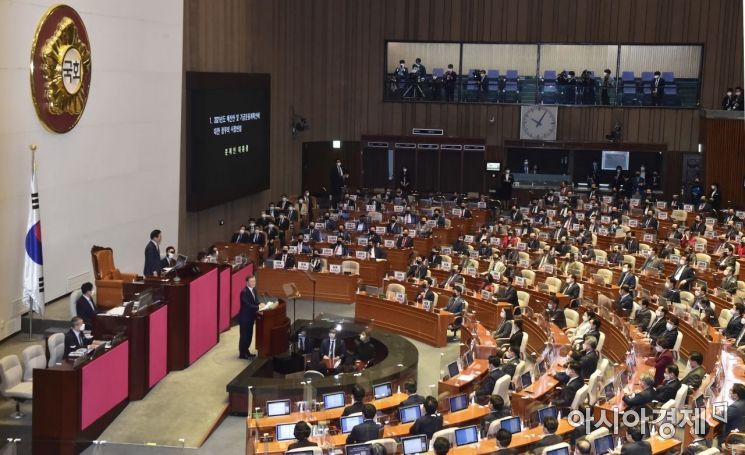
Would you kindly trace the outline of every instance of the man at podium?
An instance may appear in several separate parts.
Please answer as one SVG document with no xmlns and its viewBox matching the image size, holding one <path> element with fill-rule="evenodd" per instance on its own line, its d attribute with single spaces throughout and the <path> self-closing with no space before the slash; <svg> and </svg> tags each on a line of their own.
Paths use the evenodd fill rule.
<svg viewBox="0 0 745 455">
<path fill-rule="evenodd" d="M 256 314 L 264 308 L 264 304 L 259 303 L 256 287 L 256 277 L 250 274 L 246 279 L 247 285 L 240 295 L 240 308 L 238 318 L 240 332 L 239 345 L 239 358 L 244 359 L 252 359 L 256 354 L 251 354 L 249 349 L 253 336 L 253 329 L 256 318 Z"/>
</svg>

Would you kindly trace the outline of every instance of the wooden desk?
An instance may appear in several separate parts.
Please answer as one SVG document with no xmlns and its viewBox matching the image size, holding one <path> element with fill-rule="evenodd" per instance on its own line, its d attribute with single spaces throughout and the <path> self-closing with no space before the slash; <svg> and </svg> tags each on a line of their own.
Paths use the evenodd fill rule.
<svg viewBox="0 0 745 455">
<path fill-rule="evenodd" d="M 457 375 L 446 380 L 438 380 L 438 395 L 445 393 L 453 395 L 466 391 L 470 392 L 473 387 L 488 373 L 488 361 L 485 359 L 475 359 L 474 362 L 463 370 Z"/>
<path fill-rule="evenodd" d="M 447 345 L 447 327 L 454 319 L 453 314 L 443 311 L 438 313 L 409 305 L 403 304 L 373 296 L 369 296 L 364 293 L 358 293 L 356 297 L 355 317 L 356 321 L 369 323 L 372 327 L 378 327 L 413 338 L 436 347 L 443 347 Z"/>
<path fill-rule="evenodd" d="M 296 270 L 291 270 L 261 268 L 257 269 L 257 286 L 260 292 L 266 292 L 271 295 L 283 297 L 286 295 L 281 285 L 293 282 L 303 298 L 309 300 L 313 298 L 313 283 L 309 280 L 308 275 L 316 280 L 316 300 L 323 301 L 350 304 L 354 302 L 358 284 L 360 279 L 358 275 L 349 275 L 325 273 L 315 273 Z"/>
<path fill-rule="evenodd" d="M 389 268 L 388 260 L 361 260 L 351 257 L 347 258 L 333 257 L 326 257 L 327 263 L 330 264 L 340 264 L 344 261 L 352 261 L 358 263 L 360 267 L 359 277 L 362 284 L 379 287 Z M 309 257 L 305 256 L 304 260 L 309 261 Z"/>
<path fill-rule="evenodd" d="M 127 405 L 129 389 L 129 340 L 124 340 L 99 356 L 77 367 L 69 359 L 48 369 L 38 369 L 34 370 L 33 393 L 32 433 L 33 441 L 32 447 L 34 455 L 60 454 L 69 455 L 80 453 L 94 441 Z"/>
<path fill-rule="evenodd" d="M 276 307 L 271 309 L 257 312 L 256 323 L 256 348 L 259 356 L 272 356 L 286 353 L 288 351 L 289 341 L 290 319 L 286 316 L 287 312 L 287 305 L 285 299 L 279 299 Z"/>
</svg>

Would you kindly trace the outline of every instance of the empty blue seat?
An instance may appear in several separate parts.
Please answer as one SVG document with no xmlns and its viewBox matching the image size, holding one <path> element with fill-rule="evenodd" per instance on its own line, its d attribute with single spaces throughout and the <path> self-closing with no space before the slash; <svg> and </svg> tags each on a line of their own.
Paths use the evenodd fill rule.
<svg viewBox="0 0 745 455">
<path fill-rule="evenodd" d="M 672 72 L 662 72 L 661 75 L 662 79 L 669 83 L 674 82 L 675 78 L 674 77 L 674 73 Z"/>
<path fill-rule="evenodd" d="M 499 70 L 496 70 L 490 69 L 488 70 L 487 71 L 487 75 L 489 79 L 495 79 L 499 78 L 500 75 Z"/>
<path fill-rule="evenodd" d="M 517 81 L 518 77 L 518 71 L 516 70 L 507 70 L 506 75 L 506 79 L 509 81 Z"/>
<path fill-rule="evenodd" d="M 545 70 L 543 79 L 546 81 L 555 81 L 556 79 L 556 71 L 554 70 Z"/>
<path fill-rule="evenodd" d="M 634 73 L 633 71 L 623 71 L 622 74 L 621 80 L 624 82 L 633 82 L 635 78 Z"/>
<path fill-rule="evenodd" d="M 442 68 L 433 68 L 432 72 L 432 76 L 437 78 L 445 76 L 444 75 L 444 69 Z"/>
<path fill-rule="evenodd" d="M 653 80 L 654 76 L 653 72 L 647 71 L 641 73 L 641 81 L 644 82 L 649 82 Z"/>
</svg>

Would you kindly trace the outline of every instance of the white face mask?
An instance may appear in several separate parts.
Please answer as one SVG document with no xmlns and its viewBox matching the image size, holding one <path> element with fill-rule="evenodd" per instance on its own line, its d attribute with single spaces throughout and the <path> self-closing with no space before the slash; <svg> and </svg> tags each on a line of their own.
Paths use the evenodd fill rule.
<svg viewBox="0 0 745 455">
<path fill-rule="evenodd" d="M 583 321 L 585 322 L 589 321 L 589 317 L 587 315 L 583 315 Z"/>
<path fill-rule="evenodd" d="M 82 323 L 78 329 L 79 332 L 81 332 L 85 331 L 85 325 L 83 322 L 83 325 Z"/>
<path fill-rule="evenodd" d="M 329 334 L 329 338 L 333 340 L 334 338 L 335 340 L 335 334 L 331 333 Z"/>
<path fill-rule="evenodd" d="M 666 327 L 668 331 L 672 331 L 674 327 L 674 325 L 673 324 L 668 322 L 666 325 Z"/>
<path fill-rule="evenodd" d="M 656 351 L 658 352 L 662 352 L 663 348 L 661 346 L 657 345 L 655 348 Z"/>
<path fill-rule="evenodd" d="M 172 252 L 168 252 L 170 253 L 167 253 L 168 258 L 171 259 L 176 255 Z"/>
<path fill-rule="evenodd" d="M 500 316 L 503 320 L 506 316 L 505 312 L 501 312 L 500 315 Z"/>
<path fill-rule="evenodd" d="M 240 234 L 244 234 L 245 233 L 245 229 L 240 229 L 239 232 Z"/>
</svg>

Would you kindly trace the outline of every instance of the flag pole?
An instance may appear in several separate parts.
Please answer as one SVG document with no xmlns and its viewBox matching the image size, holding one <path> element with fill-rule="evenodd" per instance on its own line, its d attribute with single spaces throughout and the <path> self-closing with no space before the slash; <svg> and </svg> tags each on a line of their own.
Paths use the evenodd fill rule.
<svg viewBox="0 0 745 455">
<path fill-rule="evenodd" d="M 29 329 L 28 340 L 31 341 L 33 340 L 33 328 L 32 330 L 33 322 L 33 316 L 34 312 L 33 307 L 33 297 L 29 294 Z M 35 159 L 35 152 L 37 148 L 37 144 L 30 144 L 29 148 L 30 148 L 32 157 L 31 164 L 32 175 L 34 174 L 36 166 Z"/>
</svg>

